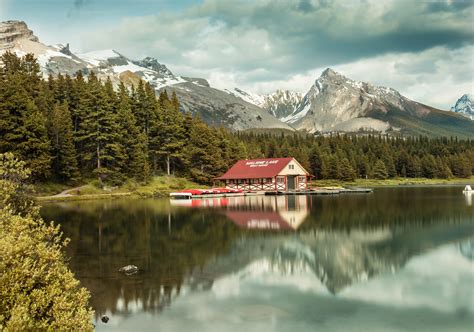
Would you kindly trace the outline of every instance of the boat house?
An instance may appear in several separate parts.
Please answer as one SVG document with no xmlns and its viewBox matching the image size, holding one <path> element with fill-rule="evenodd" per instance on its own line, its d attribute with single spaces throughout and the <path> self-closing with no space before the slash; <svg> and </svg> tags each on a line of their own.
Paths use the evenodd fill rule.
<svg viewBox="0 0 474 332">
<path fill-rule="evenodd" d="M 246 191 L 291 191 L 304 190 L 308 189 L 309 180 L 312 176 L 300 165 L 296 159 L 291 158 L 274 158 L 246 160 L 240 160 L 223 175 L 215 179 L 224 181 L 226 188 L 233 189 L 238 189 Z"/>
</svg>

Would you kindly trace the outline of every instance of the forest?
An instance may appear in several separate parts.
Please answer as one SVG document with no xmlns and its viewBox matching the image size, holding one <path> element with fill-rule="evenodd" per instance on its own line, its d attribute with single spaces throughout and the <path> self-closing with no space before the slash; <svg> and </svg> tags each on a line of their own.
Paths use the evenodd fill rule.
<svg viewBox="0 0 474 332">
<path fill-rule="evenodd" d="M 0 59 L 0 153 L 10 152 L 25 161 L 34 181 L 53 181 L 72 184 L 94 179 L 102 183 L 117 185 L 128 179 L 146 183 L 154 175 L 172 175 L 186 177 L 200 183 L 211 183 L 213 178 L 225 172 L 237 159 L 293 156 L 317 179 L 335 179 L 348 180 L 359 178 L 423 177 L 433 178 L 470 177 L 474 171 L 474 140 L 460 140 L 456 138 L 390 137 L 378 134 L 317 136 L 303 133 L 263 132 L 254 131 L 234 132 L 206 125 L 199 117 L 180 111 L 179 101 L 174 92 L 162 90 L 157 97 L 154 87 L 141 80 L 137 86 L 126 87 L 123 83 L 114 83 L 109 79 L 102 81 L 92 72 L 85 75 L 79 71 L 75 76 L 59 75 L 43 79 L 39 65 L 31 53 L 21 57 L 6 51 Z"/>
</svg>

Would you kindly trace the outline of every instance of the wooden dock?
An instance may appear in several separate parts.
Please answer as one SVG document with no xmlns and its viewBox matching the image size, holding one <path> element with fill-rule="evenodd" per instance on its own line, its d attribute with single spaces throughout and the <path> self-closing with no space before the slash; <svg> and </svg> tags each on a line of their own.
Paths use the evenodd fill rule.
<svg viewBox="0 0 474 332">
<path fill-rule="evenodd" d="M 363 193 L 372 193 L 374 189 L 366 188 L 341 188 L 335 189 L 317 188 L 319 189 L 314 189 L 298 191 L 278 191 L 266 192 L 265 195 L 336 195 L 340 194 Z"/>
<path fill-rule="evenodd" d="M 179 192 L 171 197 L 177 199 L 189 199 L 212 198 L 218 198 L 235 197 L 250 196 L 269 195 L 267 196 L 286 195 L 329 195 L 350 194 L 354 193 L 356 194 L 369 193 L 373 192 L 373 189 L 367 188 L 324 188 L 319 188 L 315 189 L 295 191 L 263 191 L 253 192 L 231 193 L 215 193 L 191 195 L 192 194 L 183 194 L 179 195 Z"/>
</svg>

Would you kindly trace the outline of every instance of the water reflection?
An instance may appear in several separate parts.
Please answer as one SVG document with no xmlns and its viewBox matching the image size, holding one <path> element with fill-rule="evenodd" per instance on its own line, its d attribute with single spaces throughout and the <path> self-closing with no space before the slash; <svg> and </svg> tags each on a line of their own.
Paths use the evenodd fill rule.
<svg viewBox="0 0 474 332">
<path fill-rule="evenodd" d="M 309 206 L 312 202 L 309 196 L 243 196 L 241 197 L 219 198 L 211 198 L 187 200 L 171 200 L 170 204 L 174 206 L 194 208 L 219 208 L 215 210 L 221 212 L 239 227 L 247 229 L 272 230 L 273 231 L 296 230 L 306 219 L 310 210 Z"/>
<path fill-rule="evenodd" d="M 466 192 L 464 193 L 463 193 L 465 197 L 466 203 L 468 206 L 472 206 L 472 201 L 473 193 L 471 192 Z"/>
<path fill-rule="evenodd" d="M 374 194 L 332 197 L 285 196 L 267 197 L 262 196 L 180 202 L 171 206 L 167 200 L 131 200 L 100 202 L 52 204 L 44 207 L 42 213 L 46 218 L 59 221 L 65 234 L 73 239 L 68 249 L 72 268 L 81 281 L 92 293 L 92 304 L 98 317 L 106 313 L 112 318 L 107 327 L 98 321 L 98 328 L 181 330 L 241 329 L 237 323 L 248 324 L 246 329 L 256 330 L 277 322 L 275 330 L 313 330 L 321 324 L 328 330 L 341 330 L 357 321 L 368 330 L 378 330 L 396 318 L 407 322 L 405 330 L 413 330 L 418 326 L 415 317 L 420 317 L 434 330 L 447 330 L 453 326 L 462 331 L 474 323 L 472 281 L 474 277 L 472 258 L 474 235 L 474 214 L 472 208 L 466 205 L 457 188 L 399 188 L 388 190 L 376 190 Z M 140 273 L 125 277 L 117 271 L 120 267 L 129 264 L 140 266 Z M 211 326 L 204 325 L 210 318 L 216 323 Z M 341 319 L 347 325 L 339 325 Z"/>
</svg>

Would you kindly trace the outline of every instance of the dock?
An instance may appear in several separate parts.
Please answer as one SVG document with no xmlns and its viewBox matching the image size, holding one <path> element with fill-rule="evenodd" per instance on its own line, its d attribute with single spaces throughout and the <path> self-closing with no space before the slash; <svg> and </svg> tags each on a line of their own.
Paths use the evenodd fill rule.
<svg viewBox="0 0 474 332">
<path fill-rule="evenodd" d="M 265 192 L 265 195 L 337 195 L 341 194 L 364 193 L 372 193 L 374 189 L 368 188 L 341 188 L 333 189 L 321 188 L 316 189 L 305 190 L 295 191 L 273 191 Z"/>
<path fill-rule="evenodd" d="M 293 191 L 259 191 L 251 192 L 229 193 L 212 193 L 194 194 L 182 192 L 172 193 L 170 194 L 171 198 L 178 199 L 213 198 L 221 198 L 234 197 L 251 196 L 268 195 L 266 196 L 287 195 L 328 195 L 351 194 L 363 194 L 372 193 L 374 189 L 366 188 L 318 188 L 314 189 L 303 190 Z"/>
</svg>

